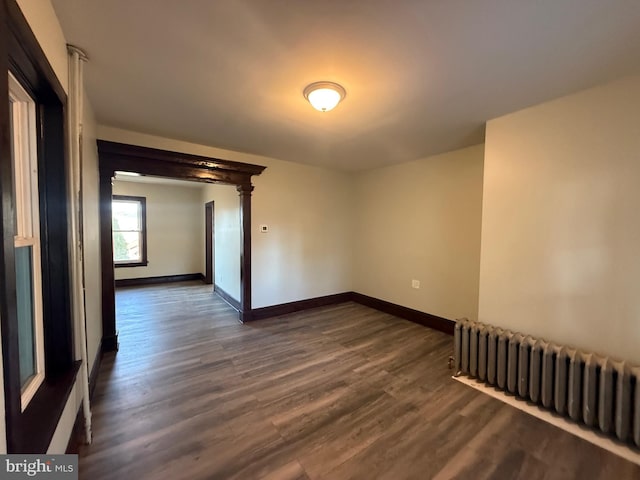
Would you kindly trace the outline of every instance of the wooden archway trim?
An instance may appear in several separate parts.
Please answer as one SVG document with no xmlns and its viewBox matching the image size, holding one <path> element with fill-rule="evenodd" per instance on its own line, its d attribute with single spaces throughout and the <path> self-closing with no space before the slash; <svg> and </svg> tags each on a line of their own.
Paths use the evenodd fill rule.
<svg viewBox="0 0 640 480">
<path fill-rule="evenodd" d="M 118 347 L 115 308 L 115 285 L 112 252 L 113 251 L 111 230 L 112 220 L 111 202 L 112 196 L 112 181 L 116 171 L 129 171 L 142 174 L 208 183 L 216 183 L 236 185 L 240 198 L 241 248 L 240 266 L 241 292 L 239 318 L 244 322 L 251 320 L 251 193 L 253 189 L 251 177 L 262 173 L 266 167 L 238 162 L 101 140 L 97 140 L 100 183 L 100 230 L 102 285 L 102 320 L 103 330 L 102 347 L 103 351 L 115 351 Z"/>
</svg>

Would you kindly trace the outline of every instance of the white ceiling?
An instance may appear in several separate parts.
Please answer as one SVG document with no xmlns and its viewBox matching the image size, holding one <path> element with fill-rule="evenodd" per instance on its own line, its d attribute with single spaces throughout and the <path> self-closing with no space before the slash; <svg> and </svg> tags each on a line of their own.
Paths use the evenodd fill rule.
<svg viewBox="0 0 640 480">
<path fill-rule="evenodd" d="M 640 71 L 640 0 L 296 0 L 196 0 L 176 1 L 138 0 L 52 0 L 68 42 L 85 49 L 91 59 L 85 69 L 88 93 L 100 124 L 298 162 L 355 170 L 402 162 L 482 142 L 486 120 L 575 91 Z M 306 84 L 323 80 L 337 81 L 347 89 L 347 98 L 334 110 L 325 114 L 313 110 L 301 94 Z"/>
</svg>

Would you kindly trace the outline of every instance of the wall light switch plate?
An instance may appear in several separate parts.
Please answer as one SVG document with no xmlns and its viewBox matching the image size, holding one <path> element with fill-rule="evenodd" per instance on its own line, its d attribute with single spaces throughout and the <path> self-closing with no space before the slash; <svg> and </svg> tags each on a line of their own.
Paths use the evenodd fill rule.
<svg viewBox="0 0 640 480">
<path fill-rule="evenodd" d="M 260 232 L 263 233 L 267 233 L 269 230 L 268 225 L 263 224 L 261 225 L 260 226 Z"/>
<path fill-rule="evenodd" d="M 420 281 L 418 280 L 413 279 L 412 282 L 412 288 L 417 289 L 421 288 L 420 287 Z"/>
</svg>

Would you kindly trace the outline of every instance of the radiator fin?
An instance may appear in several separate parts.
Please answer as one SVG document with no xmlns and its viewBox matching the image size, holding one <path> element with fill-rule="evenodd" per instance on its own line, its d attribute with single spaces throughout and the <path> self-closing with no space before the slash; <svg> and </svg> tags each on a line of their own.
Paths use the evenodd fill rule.
<svg viewBox="0 0 640 480">
<path fill-rule="evenodd" d="M 596 427 L 597 417 L 597 398 L 598 388 L 597 386 L 600 367 L 599 367 L 596 356 L 593 354 L 588 354 L 585 361 L 584 374 L 583 399 L 583 420 L 586 425 L 592 427 Z"/>
<path fill-rule="evenodd" d="M 478 379 L 484 381 L 487 379 L 487 366 L 488 344 L 488 331 L 487 327 L 483 325 L 479 330 L 478 335 Z"/>
<path fill-rule="evenodd" d="M 489 326 L 488 341 L 488 347 L 487 370 L 487 382 L 491 385 L 495 385 L 497 376 L 496 372 L 497 368 L 497 344 L 498 334 L 497 329 Z"/>
<path fill-rule="evenodd" d="M 572 349 L 569 352 L 569 370 L 567 404 L 568 416 L 575 421 L 579 421 L 581 416 L 582 408 L 582 385 L 584 372 L 583 365 L 583 358 L 581 354 L 578 350 Z"/>
<path fill-rule="evenodd" d="M 520 341 L 518 355 L 518 394 L 520 397 L 527 398 L 529 393 L 529 375 L 531 359 L 531 351 L 534 341 L 529 335 Z"/>
<path fill-rule="evenodd" d="M 464 319 L 457 322 L 454 332 L 454 351 L 456 372 L 470 376 L 549 409 L 624 442 L 640 446 L 640 368 L 604 357 L 490 325 Z"/>
<path fill-rule="evenodd" d="M 632 417 L 632 412 L 631 408 L 632 404 L 632 390 L 631 373 L 628 365 L 624 361 L 615 365 L 617 377 L 615 408 L 615 433 L 618 439 L 625 442 L 629 439 L 631 428 L 631 423 L 624 420 Z"/>
<path fill-rule="evenodd" d="M 540 340 L 536 340 L 531 350 L 530 359 L 529 384 L 529 397 L 533 403 L 542 403 L 541 398 L 542 363 L 543 352 L 545 347 L 545 342 Z"/>
<path fill-rule="evenodd" d="M 469 370 L 469 375 L 472 377 L 477 377 L 478 369 L 478 324 L 472 324 L 470 331 L 470 339 Z"/>
<path fill-rule="evenodd" d="M 508 345 L 510 332 L 499 329 L 498 332 L 498 343 L 497 348 L 498 352 L 497 365 L 497 384 L 499 388 L 506 390 L 508 350 Z"/>
<path fill-rule="evenodd" d="M 566 409 L 568 374 L 568 355 L 565 347 L 555 346 L 555 364 L 554 387 L 554 404 L 556 412 L 560 414 L 565 414 Z"/>
<path fill-rule="evenodd" d="M 551 409 L 553 406 L 553 393 L 555 370 L 555 345 L 548 343 L 544 347 L 542 354 L 542 368 L 541 389 L 542 403 L 545 408 Z"/>
</svg>

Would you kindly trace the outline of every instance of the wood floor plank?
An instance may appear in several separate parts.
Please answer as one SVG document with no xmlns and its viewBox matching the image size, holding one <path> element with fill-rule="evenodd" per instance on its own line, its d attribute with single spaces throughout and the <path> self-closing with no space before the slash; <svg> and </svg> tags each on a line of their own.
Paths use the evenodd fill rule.
<svg viewBox="0 0 640 480">
<path fill-rule="evenodd" d="M 292 479 L 399 479 L 500 478 L 553 479 L 640 478 L 639 467 L 492 398 L 452 380 L 446 363 L 452 352 L 452 337 L 357 304 L 345 303 L 243 325 L 238 322 L 236 313 L 211 291 L 211 287 L 193 282 L 126 288 L 116 292 L 120 351 L 103 359 L 93 404 L 94 443 L 80 448 L 80 478 L 85 479 Z"/>
</svg>

